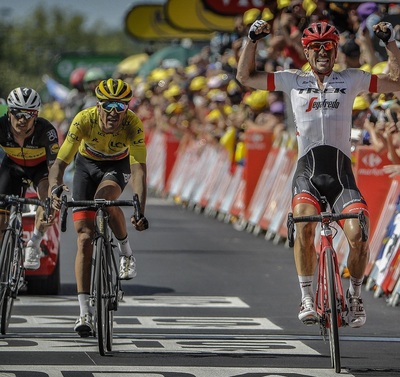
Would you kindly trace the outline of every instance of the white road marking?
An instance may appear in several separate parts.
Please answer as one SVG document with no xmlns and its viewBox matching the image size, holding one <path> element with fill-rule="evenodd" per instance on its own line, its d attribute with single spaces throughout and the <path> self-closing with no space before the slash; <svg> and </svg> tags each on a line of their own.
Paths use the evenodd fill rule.
<svg viewBox="0 0 400 377">
<path fill-rule="evenodd" d="M 55 377 L 65 377 L 65 372 L 72 376 L 79 376 L 80 371 L 95 377 L 169 377 L 179 374 L 186 377 L 238 377 L 242 376 L 277 377 L 297 376 L 306 377 L 337 377 L 337 375 L 332 369 L 290 368 L 261 368 L 205 367 L 195 367 L 167 366 L 169 367 L 149 366 L 86 366 L 59 365 L 55 366 L 29 366 L 30 372 L 40 372 L 41 376 L 45 372 L 48 376 Z M 26 372 L 27 367 L 22 365 L 14 366 L 0 366 L 0 371 L 6 372 L 8 377 L 14 377 L 18 371 L 22 371 Z M 342 369 L 341 375 L 352 377 L 355 376 Z"/>
<path fill-rule="evenodd" d="M 123 302 L 120 303 L 121 307 L 191 307 L 214 308 L 248 308 L 249 306 L 238 297 L 202 296 L 125 296 Z M 78 306 L 77 296 L 19 296 L 13 305 L 17 306 L 21 305 L 26 306 Z"/>
<path fill-rule="evenodd" d="M 218 329 L 229 330 L 283 330 L 265 318 L 226 317 L 176 317 L 170 316 L 166 317 L 160 316 L 114 316 L 114 331 L 130 329 L 195 329 L 207 329 L 214 330 Z M 76 316 L 51 315 L 39 315 L 29 316 L 13 315 L 10 322 L 9 332 L 13 332 L 18 328 L 38 328 L 42 327 L 47 329 L 64 328 L 70 328 L 75 321 Z"/>
</svg>

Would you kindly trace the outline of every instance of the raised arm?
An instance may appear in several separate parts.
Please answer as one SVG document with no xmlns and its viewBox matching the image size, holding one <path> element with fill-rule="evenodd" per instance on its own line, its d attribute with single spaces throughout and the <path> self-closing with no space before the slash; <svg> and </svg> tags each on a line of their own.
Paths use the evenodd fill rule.
<svg viewBox="0 0 400 377">
<path fill-rule="evenodd" d="M 257 89 L 266 90 L 267 84 L 267 72 L 257 71 L 256 66 L 255 58 L 258 40 L 268 35 L 270 31 L 270 27 L 268 23 L 261 20 L 256 20 L 250 28 L 249 33 L 249 38 L 245 46 L 240 55 L 237 71 L 237 79 L 242 85 Z"/>
<path fill-rule="evenodd" d="M 375 33 L 385 44 L 388 55 L 389 71 L 387 74 L 382 74 L 378 75 L 377 87 L 377 91 L 380 93 L 396 92 L 400 91 L 400 51 L 398 47 L 394 38 L 394 34 L 393 27 L 390 23 L 385 22 L 381 22 L 374 26 Z"/>
</svg>

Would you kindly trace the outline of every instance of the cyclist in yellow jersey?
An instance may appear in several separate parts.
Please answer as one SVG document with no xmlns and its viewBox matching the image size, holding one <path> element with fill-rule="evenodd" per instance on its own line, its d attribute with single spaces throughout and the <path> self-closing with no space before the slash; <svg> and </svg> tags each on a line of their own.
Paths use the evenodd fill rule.
<svg viewBox="0 0 400 377">
<path fill-rule="evenodd" d="M 148 228 L 148 222 L 144 215 L 146 196 L 146 149 L 142 122 L 128 107 L 128 103 L 132 97 L 132 91 L 129 84 L 121 80 L 109 79 L 100 82 L 95 91 L 98 102 L 96 106 L 80 111 L 73 120 L 49 175 L 49 193 L 56 209 L 60 209 L 60 201 L 57 195 L 60 186 L 66 187 L 63 183 L 63 177 L 66 167 L 75 159 L 75 172 L 73 180 L 72 195 L 73 200 L 90 200 L 97 198 L 112 200 L 118 199 L 131 177 L 132 190 L 139 195 L 141 206 L 141 217 L 138 222 L 132 217 L 131 222 L 139 232 Z M 75 208 L 73 212 L 74 227 L 78 234 L 75 267 L 80 314 L 73 329 L 82 336 L 93 333 L 93 324 L 89 298 L 92 250 L 92 241 L 94 233 L 93 222 L 95 211 L 91 208 Z M 124 215 L 120 207 L 109 207 L 110 223 L 113 232 L 119 243 L 120 255 L 120 279 L 130 279 L 136 276 L 136 262 L 129 243 Z"/>
</svg>

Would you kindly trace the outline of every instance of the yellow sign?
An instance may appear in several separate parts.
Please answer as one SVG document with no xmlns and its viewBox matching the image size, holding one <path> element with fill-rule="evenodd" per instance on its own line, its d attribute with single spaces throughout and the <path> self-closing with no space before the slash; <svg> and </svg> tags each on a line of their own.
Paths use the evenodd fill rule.
<svg viewBox="0 0 400 377">
<path fill-rule="evenodd" d="M 147 40 L 166 40 L 178 38 L 190 38 L 193 40 L 209 40 L 212 36 L 211 30 L 203 31 L 185 31 L 177 29 L 167 22 L 165 18 L 163 5 L 141 5 L 136 5 L 130 10 L 125 19 L 126 32 L 135 38 Z"/>
<path fill-rule="evenodd" d="M 168 0 L 165 6 L 165 15 L 169 23 L 178 29 L 188 30 L 207 31 L 232 32 L 234 31 L 234 21 L 235 17 L 231 16 L 225 16 L 219 15 L 205 8 L 201 0 L 185 0 L 183 7 L 182 4 L 182 0 Z"/>
</svg>

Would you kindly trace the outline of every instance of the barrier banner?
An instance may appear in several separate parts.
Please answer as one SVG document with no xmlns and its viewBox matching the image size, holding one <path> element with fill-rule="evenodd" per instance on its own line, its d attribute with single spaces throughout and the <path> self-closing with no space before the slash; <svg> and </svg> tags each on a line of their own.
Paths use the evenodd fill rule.
<svg viewBox="0 0 400 377">
<path fill-rule="evenodd" d="M 167 132 L 166 131 L 164 141 L 165 139 L 165 165 L 164 178 L 163 187 L 165 187 L 171 173 L 177 157 L 177 152 L 180 142 L 180 141 L 176 136 L 176 135 L 171 132 Z"/>
<path fill-rule="evenodd" d="M 370 256 L 369 261 L 366 267 L 365 273 L 366 277 L 370 275 L 378 255 L 381 249 L 382 245 L 390 234 L 391 233 L 387 230 L 388 226 L 396 211 L 397 204 L 400 193 L 400 187 L 398 179 L 392 179 L 391 185 L 383 203 L 382 210 L 378 219 L 376 228 L 373 234 L 370 233 Z"/>
<path fill-rule="evenodd" d="M 383 202 L 382 198 L 385 198 L 388 192 L 392 180 L 383 170 L 383 166 L 387 165 L 392 163 L 387 156 L 387 152 L 376 153 L 372 146 L 358 146 L 354 153 L 354 157 L 355 161 L 354 170 L 355 175 L 358 186 L 367 203 L 370 214 L 370 235 L 373 235 L 378 222 L 379 213 L 381 213 Z"/>
<path fill-rule="evenodd" d="M 279 141 L 275 141 L 267 157 L 252 198 L 247 209 L 246 210 L 244 219 L 254 226 L 258 225 L 267 204 L 269 195 L 272 195 L 272 191 L 273 183 L 277 176 L 286 152 L 285 142 L 281 144 Z"/>
<path fill-rule="evenodd" d="M 165 165 L 164 163 L 166 154 L 165 145 L 165 137 L 162 132 L 154 131 L 150 140 L 146 147 L 147 147 L 147 158 L 146 162 L 148 171 L 152 173 L 148 177 L 148 187 L 156 191 L 160 192 L 164 190 L 165 174 Z"/>
<path fill-rule="evenodd" d="M 289 151 L 284 145 L 282 147 L 284 151 L 283 156 L 281 163 L 280 163 L 270 190 L 270 194 L 266 199 L 266 206 L 263 214 L 259 222 L 259 226 L 263 229 L 267 230 L 270 226 L 271 222 L 278 211 L 282 210 L 282 208 L 278 208 L 277 203 L 279 199 L 278 199 L 285 191 L 285 187 L 290 188 L 291 183 L 291 179 L 290 175 L 292 171 L 295 161 L 294 157 L 295 155 L 294 151 Z M 285 210 L 288 208 L 287 206 Z M 290 205 L 290 199 L 289 202 Z"/>
<path fill-rule="evenodd" d="M 246 160 L 244 168 L 243 177 L 246 182 L 243 201 L 246 209 L 248 208 L 250 202 L 259 179 L 267 157 L 271 149 L 273 142 L 273 132 L 256 128 L 250 128 L 244 133 L 244 138 L 246 149 Z"/>
</svg>

